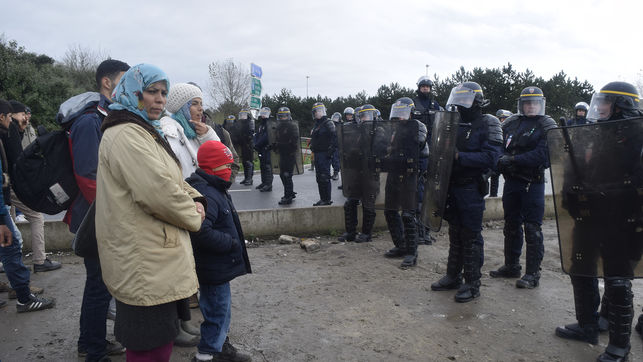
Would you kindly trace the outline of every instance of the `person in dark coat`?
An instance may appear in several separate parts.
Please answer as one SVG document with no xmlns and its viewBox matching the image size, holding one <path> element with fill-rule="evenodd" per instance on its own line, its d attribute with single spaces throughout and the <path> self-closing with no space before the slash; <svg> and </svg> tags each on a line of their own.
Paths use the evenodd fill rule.
<svg viewBox="0 0 643 362">
<path fill-rule="evenodd" d="M 198 346 L 198 352 L 193 361 L 209 360 L 250 361 L 250 356 L 240 353 L 230 343 L 227 337 L 231 318 L 231 298 L 230 281 L 237 277 L 252 272 L 239 219 L 228 191 L 231 185 L 231 165 L 234 161 L 231 151 L 220 141 L 207 141 L 198 149 L 197 158 L 199 167 L 186 181 L 203 195 L 207 201 L 206 217 L 199 231 L 190 233 L 196 265 L 196 270 L 201 292 L 200 307 L 204 320 L 201 326 L 201 339 Z"/>
</svg>

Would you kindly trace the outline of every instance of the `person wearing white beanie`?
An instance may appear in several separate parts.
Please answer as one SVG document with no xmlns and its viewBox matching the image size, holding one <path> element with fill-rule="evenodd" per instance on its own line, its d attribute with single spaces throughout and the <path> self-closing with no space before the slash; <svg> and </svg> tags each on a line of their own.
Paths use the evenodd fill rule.
<svg viewBox="0 0 643 362">
<path fill-rule="evenodd" d="M 170 145 L 180 162 L 184 178 L 188 177 L 197 169 L 197 151 L 201 144 L 207 141 L 212 140 L 220 141 L 219 137 L 211 127 L 202 122 L 203 110 L 202 100 L 203 98 L 201 89 L 195 85 L 187 83 L 179 83 L 171 86 L 167 99 L 166 109 L 173 115 L 163 117 L 160 121 L 162 130 L 166 137 Z"/>
</svg>

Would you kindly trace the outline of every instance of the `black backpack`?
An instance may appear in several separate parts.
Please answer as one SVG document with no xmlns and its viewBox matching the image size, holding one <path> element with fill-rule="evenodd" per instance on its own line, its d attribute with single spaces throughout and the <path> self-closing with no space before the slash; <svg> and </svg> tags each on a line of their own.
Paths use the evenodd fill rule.
<svg viewBox="0 0 643 362">
<path fill-rule="evenodd" d="M 23 150 L 17 159 L 11 176 L 11 184 L 19 200 L 32 210 L 52 215 L 57 214 L 69 208 L 79 191 L 74 173 L 70 147 L 69 130 L 74 121 L 81 115 L 95 112 L 104 117 L 97 108 L 101 94 L 93 92 L 87 92 L 68 99 L 60 107 L 56 120 L 63 129 L 50 132 L 40 136 Z"/>
</svg>

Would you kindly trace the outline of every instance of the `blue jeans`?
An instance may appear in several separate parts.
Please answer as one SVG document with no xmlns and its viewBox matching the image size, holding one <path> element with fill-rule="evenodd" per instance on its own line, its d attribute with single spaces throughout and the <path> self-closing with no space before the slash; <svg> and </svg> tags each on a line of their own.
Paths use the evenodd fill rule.
<svg viewBox="0 0 643 362">
<path fill-rule="evenodd" d="M 86 280 L 81 308 L 80 323 L 80 333 L 78 344 L 86 349 L 87 353 L 86 361 L 97 361 L 105 354 L 106 346 L 106 321 L 107 313 L 112 296 L 107 289 L 103 281 L 101 271 L 100 262 L 98 258 L 89 258 L 84 258 L 84 262 L 86 270 Z"/>
<path fill-rule="evenodd" d="M 0 260 L 3 264 L 4 269 L 11 286 L 16 291 L 19 302 L 24 303 L 29 300 L 30 288 L 29 290 L 30 274 L 29 269 L 25 266 L 22 260 L 22 240 L 21 235 L 15 224 L 9 214 L 8 206 L 7 209 L 7 214 L 3 216 L 5 225 L 8 227 L 12 234 L 12 245 L 0 248 Z"/>
<path fill-rule="evenodd" d="M 222 347 L 226 339 L 229 329 L 231 318 L 231 295 L 230 282 L 216 285 L 206 284 L 201 284 L 200 289 L 201 297 L 199 303 L 204 320 L 201 325 L 201 338 L 197 348 L 200 353 L 214 354 L 222 351 Z"/>
</svg>

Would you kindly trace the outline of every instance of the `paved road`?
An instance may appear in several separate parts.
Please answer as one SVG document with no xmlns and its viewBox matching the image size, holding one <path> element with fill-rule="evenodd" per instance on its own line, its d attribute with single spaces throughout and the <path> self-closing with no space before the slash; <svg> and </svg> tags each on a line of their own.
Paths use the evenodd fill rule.
<svg viewBox="0 0 643 362">
<path fill-rule="evenodd" d="M 308 171 L 309 166 L 305 166 L 305 173 L 301 175 L 297 175 L 293 177 L 294 188 L 298 195 L 291 205 L 283 206 L 277 204 L 283 195 L 283 186 L 278 175 L 274 175 L 273 188 L 272 192 L 260 192 L 254 188 L 259 185 L 261 181 L 259 172 L 254 174 L 252 186 L 245 186 L 238 183 L 244 177 L 239 173 L 237 182 L 231 187 L 230 192 L 237 210 L 251 210 L 285 208 L 289 207 L 293 208 L 310 207 L 314 203 L 319 200 L 319 196 L 314 171 Z M 333 205 L 343 205 L 345 198 L 337 187 L 341 182 L 341 178 L 337 181 L 332 181 L 332 195 Z M 545 173 L 547 182 L 545 188 L 545 194 L 551 194 L 552 192 L 549 171 Z M 62 220 L 64 213 L 56 215 L 45 215 L 45 220 Z M 504 181 L 501 176 L 499 188 L 499 196 L 502 196 L 502 190 Z"/>
</svg>

